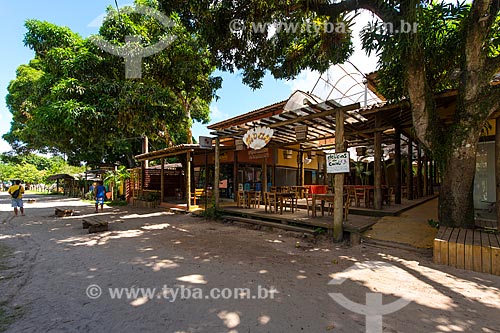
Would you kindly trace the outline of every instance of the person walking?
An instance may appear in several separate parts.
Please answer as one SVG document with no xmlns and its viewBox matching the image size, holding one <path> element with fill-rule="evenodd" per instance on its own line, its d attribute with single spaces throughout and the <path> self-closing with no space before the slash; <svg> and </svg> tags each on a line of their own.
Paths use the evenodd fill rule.
<svg viewBox="0 0 500 333">
<path fill-rule="evenodd" d="M 12 201 L 12 208 L 13 206 L 15 216 L 19 215 L 18 214 L 18 209 L 19 207 L 22 216 L 25 216 L 24 212 L 22 196 L 24 193 L 24 189 L 21 185 L 20 186 L 21 182 L 20 180 L 16 180 L 14 185 L 13 185 L 8 189 L 8 193 L 11 195 Z"/>
<path fill-rule="evenodd" d="M 98 206 L 100 203 L 101 211 L 102 213 L 103 211 L 103 207 L 106 196 L 106 189 L 104 185 L 103 185 L 101 181 L 94 189 L 96 201 L 95 202 L 95 211 L 97 214 L 98 210 Z"/>
</svg>

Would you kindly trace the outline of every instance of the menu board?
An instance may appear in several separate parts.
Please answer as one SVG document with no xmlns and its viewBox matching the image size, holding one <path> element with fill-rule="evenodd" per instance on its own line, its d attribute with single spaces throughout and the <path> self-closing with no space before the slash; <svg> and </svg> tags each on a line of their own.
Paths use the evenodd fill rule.
<svg viewBox="0 0 500 333">
<path fill-rule="evenodd" d="M 326 154 L 327 168 L 327 173 L 346 173 L 350 172 L 350 163 L 349 152 L 344 152 L 340 153 Z"/>
</svg>

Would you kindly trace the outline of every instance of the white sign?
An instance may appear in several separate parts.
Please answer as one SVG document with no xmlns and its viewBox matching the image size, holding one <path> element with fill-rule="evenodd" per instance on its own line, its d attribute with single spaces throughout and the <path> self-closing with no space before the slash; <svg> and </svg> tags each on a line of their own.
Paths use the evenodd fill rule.
<svg viewBox="0 0 500 333">
<path fill-rule="evenodd" d="M 199 142 L 200 148 L 212 148 L 212 139 L 211 137 L 199 136 Z"/>
<path fill-rule="evenodd" d="M 350 157 L 349 152 L 343 152 L 341 153 L 328 154 L 326 155 L 327 167 L 327 173 L 345 173 L 350 172 Z"/>
<path fill-rule="evenodd" d="M 268 144 L 272 137 L 274 132 L 271 128 L 258 126 L 247 131 L 245 135 L 243 136 L 243 140 L 247 147 L 256 150 L 264 148 Z"/>
</svg>

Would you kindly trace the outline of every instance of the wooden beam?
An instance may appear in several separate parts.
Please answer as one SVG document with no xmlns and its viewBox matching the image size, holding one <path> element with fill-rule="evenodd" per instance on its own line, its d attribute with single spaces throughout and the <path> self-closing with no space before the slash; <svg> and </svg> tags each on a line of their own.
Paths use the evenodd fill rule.
<svg viewBox="0 0 500 333">
<path fill-rule="evenodd" d="M 378 210 L 382 210 L 382 150 L 381 133 L 382 132 L 378 131 L 374 133 L 374 168 L 374 208 Z M 380 114 L 376 114 L 375 123 L 375 127 L 380 127 L 381 118 Z"/>
<path fill-rule="evenodd" d="M 416 187 L 417 191 L 416 195 L 417 197 L 421 197 L 423 196 L 422 189 L 422 157 L 421 146 L 419 142 L 417 142 L 417 170 Z"/>
<path fill-rule="evenodd" d="M 216 136 L 215 153 L 215 161 L 214 182 L 214 193 L 213 193 L 215 200 L 215 207 L 219 209 L 219 190 L 220 170 L 220 138 Z"/>
<path fill-rule="evenodd" d="M 343 112 L 349 111 L 356 110 L 360 108 L 360 103 L 355 103 L 349 105 L 340 107 L 335 109 L 328 110 L 313 114 L 310 114 L 292 119 L 290 119 L 283 121 L 277 121 L 276 123 L 268 125 L 269 128 L 277 128 L 279 127 L 297 123 L 308 120 L 329 116 L 334 114 L 338 111 Z M 225 135 L 220 136 L 218 131 L 211 133 L 223 139 Z M 237 135 L 244 132 L 239 132 L 232 135 Z"/>
<path fill-rule="evenodd" d="M 187 152 L 186 155 L 186 167 L 185 176 L 186 200 L 187 205 L 186 207 L 188 212 L 190 211 L 191 207 L 191 195 L 192 191 L 191 186 L 191 152 Z"/>
<path fill-rule="evenodd" d="M 407 199 L 409 200 L 413 200 L 413 169 L 412 165 L 413 161 L 413 141 L 411 137 L 412 136 L 408 137 L 408 143 L 407 170 Z"/>
<path fill-rule="evenodd" d="M 395 204 L 401 204 L 401 189 L 402 183 L 401 160 L 401 130 L 397 127 L 394 135 L 395 149 L 395 176 L 396 180 L 395 189 Z"/>
<path fill-rule="evenodd" d="M 161 158 L 161 176 L 160 174 L 161 185 L 160 202 L 163 203 L 164 201 L 164 158 Z"/>
<path fill-rule="evenodd" d="M 344 173 L 336 173 L 335 176 L 335 194 L 334 199 L 333 234 L 333 240 L 336 242 L 341 242 L 343 238 L 343 197 Z M 336 111 L 336 140 L 336 153 L 344 151 L 344 110 L 338 109 Z"/>
</svg>

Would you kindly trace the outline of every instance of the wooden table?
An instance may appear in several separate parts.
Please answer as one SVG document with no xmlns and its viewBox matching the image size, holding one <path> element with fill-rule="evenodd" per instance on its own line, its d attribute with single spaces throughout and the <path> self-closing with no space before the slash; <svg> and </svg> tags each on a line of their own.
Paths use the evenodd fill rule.
<svg viewBox="0 0 500 333">
<path fill-rule="evenodd" d="M 312 212 L 312 216 L 315 217 L 316 217 L 316 208 L 315 210 L 316 205 L 316 201 L 317 199 L 321 200 L 321 213 L 323 217 L 324 215 L 324 206 L 325 202 L 334 202 L 334 194 L 312 194 L 312 205 L 313 207 Z"/>
</svg>

